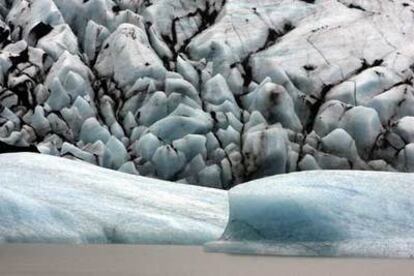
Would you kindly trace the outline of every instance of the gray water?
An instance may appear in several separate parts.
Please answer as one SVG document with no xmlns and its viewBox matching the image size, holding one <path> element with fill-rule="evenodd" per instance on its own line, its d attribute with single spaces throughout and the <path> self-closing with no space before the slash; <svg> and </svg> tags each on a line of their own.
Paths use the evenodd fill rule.
<svg viewBox="0 0 414 276">
<path fill-rule="evenodd" d="M 152 275 L 162 276 L 175 275 L 183 276 L 228 275 L 328 275 L 353 275 L 396 275 L 414 275 L 414 260 L 390 259 L 386 260 L 376 259 L 335 259 L 313 258 L 290 258 L 242 256 L 207 253 L 200 247 L 164 246 L 105 245 L 83 246 L 49 245 L 0 245 L 0 276 L 24 276 L 94 275 L 104 276 L 111 275 L 137 275 L 141 276 Z"/>
</svg>

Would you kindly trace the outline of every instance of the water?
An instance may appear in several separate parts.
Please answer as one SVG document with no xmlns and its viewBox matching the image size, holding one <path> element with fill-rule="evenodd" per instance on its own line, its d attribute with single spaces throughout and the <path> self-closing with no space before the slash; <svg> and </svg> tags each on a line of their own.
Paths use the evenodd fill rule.
<svg viewBox="0 0 414 276">
<path fill-rule="evenodd" d="M 41 276 L 80 275 L 94 275 L 105 276 L 114 275 L 121 276 L 135 275 L 144 276 L 148 275 L 157 276 L 177 275 L 181 276 L 228 275 L 313 275 L 348 275 L 400 275 L 414 275 L 414 261 L 397 259 L 346 259 L 262 257 L 231 255 L 207 253 L 200 247 L 170 246 L 146 246 L 104 245 L 82 246 L 52 245 L 0 245 L 0 276 L 37 275 Z"/>
</svg>

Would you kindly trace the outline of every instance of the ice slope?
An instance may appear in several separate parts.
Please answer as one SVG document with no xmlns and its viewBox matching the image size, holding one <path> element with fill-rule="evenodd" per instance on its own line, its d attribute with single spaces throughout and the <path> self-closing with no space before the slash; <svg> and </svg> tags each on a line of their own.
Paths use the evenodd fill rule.
<svg viewBox="0 0 414 276">
<path fill-rule="evenodd" d="M 206 245 L 207 250 L 231 253 L 252 254 L 265 254 L 307 256 L 393 257 L 414 257 L 414 174 L 388 173 L 382 172 L 322 171 L 320 172 L 305 172 L 267 178 L 240 185 L 229 192 L 230 212 L 229 224 L 220 240 Z"/>
<path fill-rule="evenodd" d="M 312 256 L 413 257 L 414 250 L 414 174 L 348 171 L 324 171 L 295 173 L 267 178 L 240 185 L 227 192 L 219 190 L 172 183 L 116 172 L 84 163 L 38 154 L 19 153 L 0 155 L 0 243 L 26 242 L 91 243 L 205 244 L 208 251 L 248 254 L 263 254 Z"/>
<path fill-rule="evenodd" d="M 17 151 L 16 147 L 36 147 L 41 153 L 81 160 L 100 166 L 133 174 L 173 181 L 227 189 L 240 183 L 275 174 L 318 169 L 351 170 L 414 171 L 414 90 L 413 86 L 414 68 L 414 2 L 405 0 L 314 0 L 88 0 L 0 0 L 0 141 L 11 147 L 1 151 Z"/>
<path fill-rule="evenodd" d="M 61 243 L 124 243 L 201 244 L 218 238 L 222 233 L 227 221 L 228 211 L 228 199 L 225 191 L 154 180 L 112 171 L 88 164 L 40 154 L 18 153 L 18 154 L 0 154 L 0 243 L 26 242 L 35 243 L 54 242 Z"/>
</svg>

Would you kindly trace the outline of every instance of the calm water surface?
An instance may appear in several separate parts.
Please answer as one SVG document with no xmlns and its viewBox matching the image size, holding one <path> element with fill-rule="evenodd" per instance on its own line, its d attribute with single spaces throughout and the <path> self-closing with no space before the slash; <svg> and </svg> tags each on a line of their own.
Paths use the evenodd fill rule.
<svg viewBox="0 0 414 276">
<path fill-rule="evenodd" d="M 237 256 L 221 254 L 205 253 L 201 247 L 163 246 L 98 245 L 88 246 L 38 245 L 0 245 L 0 276 L 37 275 L 41 276 L 76 275 L 97 275 L 101 276 L 112 275 L 122 276 L 127 275 L 158 275 L 162 276 L 175 275 L 184 276 L 189 275 L 194 276 L 215 275 L 213 276 L 228 275 L 313 275 L 345 275 L 349 276 L 364 275 L 390 275 L 395 276 L 414 275 L 414 260 L 347 259 L 290 258 L 242 256 Z"/>
</svg>

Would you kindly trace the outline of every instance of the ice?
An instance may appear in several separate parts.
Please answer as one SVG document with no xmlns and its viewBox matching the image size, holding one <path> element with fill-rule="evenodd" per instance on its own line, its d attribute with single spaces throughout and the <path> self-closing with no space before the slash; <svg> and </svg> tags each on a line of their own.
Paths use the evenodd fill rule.
<svg viewBox="0 0 414 276">
<path fill-rule="evenodd" d="M 189 160 L 193 159 L 196 155 L 201 154 L 205 157 L 207 155 L 206 142 L 207 142 L 205 137 L 201 135 L 188 135 L 183 138 L 178 140 L 175 140 L 173 143 L 174 148 L 184 153 L 187 160 Z"/>
<path fill-rule="evenodd" d="M 199 104 L 201 103 L 201 102 L 198 91 L 196 90 L 192 84 L 182 79 L 178 78 L 167 78 L 166 80 L 165 87 L 165 91 L 167 95 L 169 95 L 175 92 L 181 95 L 184 95 L 191 99 Z"/>
<path fill-rule="evenodd" d="M 22 26 L 22 37 L 28 38 L 33 30 L 36 30 L 36 26 L 39 24 L 54 26 L 64 23 L 64 20 L 59 10 L 55 4 L 53 0 L 42 0 L 36 1 L 32 3 L 24 0 L 18 0 L 13 3 L 12 7 L 7 16 L 7 22 L 9 22 L 15 26 Z M 14 31 L 15 35 L 17 36 L 18 29 L 16 28 Z"/>
<path fill-rule="evenodd" d="M 402 170 L 410 172 L 414 172 L 414 160 L 413 156 L 414 152 L 414 143 L 409 143 L 411 144 L 406 145 L 403 150 L 400 151 L 398 155 L 398 159 L 400 168 Z"/>
<path fill-rule="evenodd" d="M 1 173 L 0 184 L 0 242 L 59 243 L 130 243 L 199 244 L 216 239 L 221 235 L 227 220 L 228 205 L 226 192 L 218 190 L 152 180 L 104 169 L 81 162 L 77 162 L 44 155 L 21 153 L 19 154 L 0 154 Z M 123 165 L 123 170 L 128 169 Z"/>
<path fill-rule="evenodd" d="M 56 114 L 52 113 L 48 115 L 47 120 L 49 121 L 51 128 L 52 132 L 63 137 L 67 140 L 73 140 L 73 135 L 72 131 L 68 128 L 67 124 L 62 120 Z"/>
<path fill-rule="evenodd" d="M 51 130 L 49 121 L 46 119 L 45 115 L 44 110 L 41 106 L 37 106 L 33 114 L 27 114 L 25 117 L 25 121 L 29 121 L 29 122 L 33 127 L 38 134 L 42 135 L 46 135 Z"/>
<path fill-rule="evenodd" d="M 85 30 L 85 36 L 83 44 L 84 50 L 90 62 L 96 61 L 96 57 L 97 53 L 102 46 L 105 40 L 109 37 L 110 33 L 107 28 L 94 22 L 94 21 L 90 20 L 87 25 L 87 26 Z"/>
<path fill-rule="evenodd" d="M 62 149 L 61 151 L 63 155 L 69 155 L 73 156 L 90 163 L 92 164 L 96 164 L 98 162 L 97 161 L 94 155 L 88 152 L 84 151 L 83 151 L 75 146 L 66 142 L 65 141 L 62 145 Z"/>
<path fill-rule="evenodd" d="M 322 168 L 320 168 L 318 163 L 315 158 L 311 155 L 310 154 L 306 154 L 299 163 L 298 165 L 300 170 L 306 171 L 309 170 L 319 170 Z"/>
<path fill-rule="evenodd" d="M 246 157 L 245 161 L 247 173 L 254 175 L 256 171 L 261 176 L 267 176 L 286 172 L 287 167 L 288 155 L 287 135 L 284 129 L 279 126 L 269 129 L 254 131 L 250 130 L 245 137 L 245 143 L 243 148 L 243 152 Z"/>
<path fill-rule="evenodd" d="M 148 38 L 143 30 L 133 25 L 125 23 L 119 26 L 115 32 L 114 31 L 104 43 L 103 49 L 98 56 L 96 61 L 95 68 L 101 77 L 113 77 L 119 86 L 122 87 L 133 84 L 137 77 L 141 77 L 148 76 L 156 78 L 163 78 L 165 74 L 165 70 L 161 61 L 154 51 L 149 46 Z M 118 62 L 118 60 L 123 60 L 123 62 Z"/>
<path fill-rule="evenodd" d="M 164 178 L 168 178 L 173 177 L 184 167 L 186 159 L 184 154 L 182 152 L 175 150 L 171 145 L 165 145 L 158 148 L 153 155 L 152 160 L 154 163 L 157 174 Z"/>
<path fill-rule="evenodd" d="M 59 79 L 55 78 L 57 79 L 54 79 L 50 86 L 51 93 L 46 103 L 47 103 L 50 108 L 55 111 L 61 110 L 62 109 L 66 107 L 70 104 L 70 96 L 68 95 Z"/>
<path fill-rule="evenodd" d="M 113 136 L 111 136 L 106 144 L 106 148 L 103 157 L 103 166 L 107 168 L 119 169 L 126 161 L 127 163 L 127 151 L 124 145 L 117 139 Z"/>
<path fill-rule="evenodd" d="M 228 192 L 216 189 L 205 188 L 156 180 L 103 169 L 86 163 L 37 154 L 35 153 L 0 154 L 0 243 L 135 243 L 158 244 L 204 244 L 208 251 L 242 254 L 265 254 L 289 256 L 370 257 L 412 257 L 414 253 L 414 201 L 412 197 L 414 190 L 414 174 L 352 171 L 309 171 L 265 178 L 237 186 Z M 196 180 L 206 186 L 221 187 L 223 179 L 218 165 L 205 165 L 200 154 L 188 163 L 199 172 Z M 99 145 L 79 151 L 77 147 L 64 142 L 63 147 L 65 154 L 86 155 L 91 151 L 99 152 Z M 138 174 L 132 162 L 125 162 L 118 170 L 132 174 Z M 306 156 L 302 161 L 312 170 L 312 157 Z M 342 130 L 336 130 L 331 137 L 343 134 Z M 405 150 L 413 150 L 412 143 Z M 186 184 L 186 179 L 178 181 Z M 94 157 L 89 154 L 85 159 Z"/>
<path fill-rule="evenodd" d="M 56 60 L 66 51 L 74 55 L 79 53 L 77 37 L 72 32 L 69 25 L 65 24 L 60 24 L 62 25 L 55 26 L 52 31 L 43 37 L 38 41 L 37 47 L 42 49 L 50 56 L 55 60 Z"/>
<path fill-rule="evenodd" d="M 414 117 L 410 117 L 408 116 L 403 118 L 396 123 L 396 130 L 395 132 L 405 141 L 409 143 L 414 143 Z"/>
<path fill-rule="evenodd" d="M 372 109 L 361 106 L 353 108 L 346 112 L 341 120 L 340 126 L 341 126 L 356 140 L 356 144 L 361 154 L 368 154 L 372 149 L 375 145 L 378 138 L 382 132 L 383 128 L 376 111 Z"/>
<path fill-rule="evenodd" d="M 134 163 L 131 161 L 124 163 L 118 170 L 118 171 L 126 173 L 135 175 L 139 175 L 139 173 L 136 169 Z"/>
<path fill-rule="evenodd" d="M 412 257 L 414 253 L 414 200 L 412 196 L 414 189 L 414 174 L 375 172 L 338 171 L 313 171 L 266 178 L 237 186 L 229 192 L 230 210 L 229 222 L 223 235 L 219 241 L 207 244 L 207 250 L 231 253 L 252 254 L 265 254 L 307 256 L 389 257 Z"/>
<path fill-rule="evenodd" d="M 376 109 L 380 117 L 382 123 L 385 124 L 391 120 L 392 118 L 397 119 L 412 114 L 412 110 L 414 110 L 414 99 L 413 88 L 408 85 L 402 85 L 389 90 L 373 98 L 368 104 L 369 107 Z"/>
<path fill-rule="evenodd" d="M 326 151 L 341 157 L 344 157 L 354 162 L 359 158 L 358 152 L 356 146 L 354 139 L 342 128 L 337 128 L 326 136 L 321 139 L 322 144 L 322 148 Z"/>
<path fill-rule="evenodd" d="M 28 145 L 39 148 L 41 152 L 91 162 L 93 156 L 97 165 L 151 177 L 191 184 L 228 188 L 264 176 L 289 172 L 318 169 L 412 171 L 413 152 L 411 148 L 413 133 L 410 118 L 414 117 L 414 37 L 412 4 L 405 0 L 383 1 L 380 6 L 374 1 L 345 0 L 341 1 L 254 0 L 159 0 L 155 1 L 129 0 L 68 0 L 0 1 L 0 140 L 12 145 Z M 112 145 L 124 146 L 119 159 L 106 144 L 112 136 Z M 99 143 L 99 153 L 89 151 Z"/>
<path fill-rule="evenodd" d="M 294 130 L 298 132 L 302 131 L 302 125 L 294 110 L 294 104 L 291 98 L 283 86 L 272 83 L 268 77 L 253 91 L 243 98 L 245 105 L 250 112 L 258 111 L 266 118 L 269 123 L 274 123 L 279 122 L 286 128 Z"/>
<path fill-rule="evenodd" d="M 178 55 L 177 60 L 177 72 L 181 75 L 188 81 L 193 84 L 196 88 L 199 84 L 199 76 L 196 70 L 192 64 Z"/>
<path fill-rule="evenodd" d="M 389 90 L 394 85 L 402 81 L 400 77 L 392 71 L 382 67 L 374 67 L 366 70 L 355 77 L 347 81 L 342 83 L 331 90 L 326 97 L 327 100 L 336 99 L 348 104 L 357 105 L 366 105 L 371 99 L 385 91 Z"/>
<path fill-rule="evenodd" d="M 99 122 L 94 118 L 88 118 L 83 124 L 80 133 L 80 139 L 85 143 L 92 143 L 98 140 L 99 140 L 105 143 L 109 140 L 110 136 L 110 134 L 108 130 L 99 124 Z"/>
<path fill-rule="evenodd" d="M 166 141 L 171 141 L 182 138 L 188 134 L 204 134 L 208 133 L 211 128 L 211 121 L 199 120 L 201 119 L 194 116 L 183 116 L 171 114 L 171 115 L 159 121 L 151 126 L 150 130 L 155 134 L 162 139 Z M 192 113 L 195 115 L 197 113 Z"/>
</svg>

